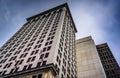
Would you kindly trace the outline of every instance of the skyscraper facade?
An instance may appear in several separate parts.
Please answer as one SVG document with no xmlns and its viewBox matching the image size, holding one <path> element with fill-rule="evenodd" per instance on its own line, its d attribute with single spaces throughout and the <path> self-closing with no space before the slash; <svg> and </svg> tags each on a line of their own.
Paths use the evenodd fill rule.
<svg viewBox="0 0 120 78">
<path fill-rule="evenodd" d="M 102 64 L 98 55 L 98 54 L 95 43 L 94 42 L 91 36 L 90 36 L 88 37 L 87 37 L 76 40 L 76 54 L 77 64 L 78 78 L 106 78 L 106 76 L 103 69 Z"/>
<path fill-rule="evenodd" d="M 66 3 L 64 4 L 46 11 L 36 15 L 29 18 L 27 18 L 27 22 L 22 26 L 22 28 L 15 33 L 0 49 L 0 78 L 4 77 L 9 78 L 77 78 L 76 63 L 75 43 L 75 34 L 77 31 L 75 26 L 69 9 L 67 4 Z"/>
<path fill-rule="evenodd" d="M 96 46 L 97 48 L 97 52 L 98 50 L 99 56 L 100 58 L 105 71 L 107 78 L 120 78 L 120 68 L 118 64 L 111 51 L 107 43 L 104 43 Z"/>
</svg>

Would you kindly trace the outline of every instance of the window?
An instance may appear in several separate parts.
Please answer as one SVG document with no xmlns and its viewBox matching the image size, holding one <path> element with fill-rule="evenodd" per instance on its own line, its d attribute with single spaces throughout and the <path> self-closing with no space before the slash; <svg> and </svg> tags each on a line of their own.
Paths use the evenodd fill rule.
<svg viewBox="0 0 120 78">
<path fill-rule="evenodd" d="M 48 61 L 43 61 L 42 65 L 46 65 L 46 62 Z"/>
<path fill-rule="evenodd" d="M 19 65 L 23 63 L 24 59 L 22 59 L 19 63 Z"/>
<path fill-rule="evenodd" d="M 53 41 L 50 41 L 49 44 L 52 44 Z"/>
<path fill-rule="evenodd" d="M 40 57 L 40 59 L 43 59 L 44 55 L 43 53 Z"/>
<path fill-rule="evenodd" d="M 48 52 L 51 48 L 51 47 L 50 45 L 47 49 Z"/>
<path fill-rule="evenodd" d="M 41 66 L 41 62 L 38 62 L 37 65 L 37 67 L 40 67 Z"/>
<path fill-rule="evenodd" d="M 46 47 L 48 44 L 48 42 L 46 42 L 45 45 Z"/>
<path fill-rule="evenodd" d="M 28 69 L 31 69 L 32 65 L 31 63 L 28 67 Z"/>
<path fill-rule="evenodd" d="M 43 48 L 43 52 L 47 51 L 46 50 L 46 48 L 47 47 Z"/>
<path fill-rule="evenodd" d="M 50 53 L 46 53 L 45 56 L 45 58 L 47 58 L 49 54 Z"/>
<path fill-rule="evenodd" d="M 37 78 L 37 76 L 35 75 L 33 76 L 31 77 L 33 78 Z"/>
<path fill-rule="evenodd" d="M 30 56 L 27 61 L 28 62 L 30 62 L 31 58 Z"/>
<path fill-rule="evenodd" d="M 31 61 L 34 61 L 36 57 L 37 56 L 34 56 Z"/>
<path fill-rule="evenodd" d="M 42 78 L 42 74 L 40 74 L 39 73 L 38 78 Z"/>
<path fill-rule="evenodd" d="M 27 69 L 27 65 L 26 64 L 23 68 L 23 70 L 26 70 Z"/>
<path fill-rule="evenodd" d="M 35 51 L 33 51 L 32 50 L 31 55 L 33 55 Z"/>
<path fill-rule="evenodd" d="M 39 44 L 38 47 L 39 49 L 41 46 L 41 44 Z"/>
</svg>

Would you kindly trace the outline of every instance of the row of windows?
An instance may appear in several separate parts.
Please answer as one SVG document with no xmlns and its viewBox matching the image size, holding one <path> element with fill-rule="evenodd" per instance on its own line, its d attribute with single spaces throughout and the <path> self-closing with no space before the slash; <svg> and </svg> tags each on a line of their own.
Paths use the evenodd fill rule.
<svg viewBox="0 0 120 78">
<path fill-rule="evenodd" d="M 26 65 L 23 67 L 23 71 L 28 70 L 32 68 L 32 64 L 28 64 L 30 65 Z M 38 62 L 36 67 L 39 67 L 47 64 L 45 63 L 48 61 L 44 60 L 43 62 Z M 11 69 L 10 73 L 13 73 L 18 72 L 19 68 L 20 67 L 16 67 L 12 69 Z M 4 68 L 9 68 L 10 67 L 12 63 L 8 63 L 10 64 L 6 64 Z M 3 75 L 8 71 L 6 70 L 3 71 L 2 72 L 1 70 L 0 75 Z"/>
</svg>

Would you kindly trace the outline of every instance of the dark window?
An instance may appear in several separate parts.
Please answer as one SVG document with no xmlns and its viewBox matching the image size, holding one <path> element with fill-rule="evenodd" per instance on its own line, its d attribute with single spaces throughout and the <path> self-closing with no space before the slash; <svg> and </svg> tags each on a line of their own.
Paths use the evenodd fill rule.
<svg viewBox="0 0 120 78">
<path fill-rule="evenodd" d="M 46 65 L 46 62 L 48 61 L 43 61 L 42 65 Z"/>
<path fill-rule="evenodd" d="M 26 53 L 25 52 L 24 57 L 26 57 L 28 53 Z"/>
<path fill-rule="evenodd" d="M 47 51 L 46 50 L 46 48 L 47 47 L 43 48 L 43 52 Z"/>
<path fill-rule="evenodd" d="M 20 68 L 17 67 L 14 72 L 18 72 L 18 69 Z"/>
<path fill-rule="evenodd" d="M 45 56 L 45 58 L 47 58 L 49 54 L 50 53 L 46 53 Z"/>
<path fill-rule="evenodd" d="M 38 47 L 39 49 L 41 46 L 41 44 L 39 44 Z"/>
<path fill-rule="evenodd" d="M 34 61 L 36 57 L 37 56 L 34 56 L 31 61 Z"/>
<path fill-rule="evenodd" d="M 40 74 L 39 73 L 38 78 L 42 78 L 42 74 Z"/>
<path fill-rule="evenodd" d="M 35 53 L 36 54 L 40 51 L 38 50 L 36 50 Z"/>
<path fill-rule="evenodd" d="M 27 68 L 27 65 L 25 65 L 23 69 L 24 70 L 28 69 Z"/>
<path fill-rule="evenodd" d="M 31 58 L 30 56 L 27 61 L 28 62 L 30 62 Z"/>
<path fill-rule="evenodd" d="M 28 69 L 31 69 L 32 65 L 31 63 L 28 67 Z"/>
<path fill-rule="evenodd" d="M 46 47 L 48 44 L 48 42 L 46 42 L 45 45 Z"/>
<path fill-rule="evenodd" d="M 49 44 L 52 44 L 53 41 L 50 41 Z"/>
<path fill-rule="evenodd" d="M 47 40 L 47 41 L 50 40 L 50 36 Z"/>
<path fill-rule="evenodd" d="M 22 59 L 19 64 L 19 65 L 23 63 L 24 59 Z"/>
<path fill-rule="evenodd" d="M 43 59 L 44 55 L 43 53 L 40 57 L 40 59 Z"/>
<path fill-rule="evenodd" d="M 33 55 L 35 51 L 33 51 L 32 50 L 31 55 Z"/>
<path fill-rule="evenodd" d="M 3 75 L 8 71 L 6 70 L 4 71 L 3 71 L 2 75 Z"/>
<path fill-rule="evenodd" d="M 14 71 L 14 69 L 11 69 L 10 73 L 13 73 Z"/>
<path fill-rule="evenodd" d="M 11 66 L 12 62 L 10 63 L 9 64 L 7 68 L 9 68 Z"/>
<path fill-rule="evenodd" d="M 40 67 L 41 66 L 41 62 L 38 62 L 37 65 L 37 67 Z"/>
<path fill-rule="evenodd" d="M 33 76 L 31 77 L 33 78 L 37 78 L 37 76 L 35 75 Z"/>
<path fill-rule="evenodd" d="M 47 51 L 51 49 L 51 47 L 50 45 L 47 49 Z"/>
</svg>

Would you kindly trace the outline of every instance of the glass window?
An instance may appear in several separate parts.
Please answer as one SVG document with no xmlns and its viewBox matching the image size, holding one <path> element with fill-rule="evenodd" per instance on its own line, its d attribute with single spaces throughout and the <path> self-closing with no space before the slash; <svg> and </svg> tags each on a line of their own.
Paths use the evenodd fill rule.
<svg viewBox="0 0 120 78">
<path fill-rule="evenodd" d="M 38 62 L 37 65 L 37 67 L 40 67 L 41 66 L 41 62 Z"/>
<path fill-rule="evenodd" d="M 46 53 L 45 56 L 46 59 L 49 55 L 49 53 Z"/>
<path fill-rule="evenodd" d="M 45 45 L 46 47 L 48 44 L 48 42 L 46 42 Z"/>
<path fill-rule="evenodd" d="M 27 65 L 26 64 L 23 68 L 23 70 L 26 70 L 27 69 Z"/>
<path fill-rule="evenodd" d="M 46 65 L 46 62 L 48 61 L 43 61 L 42 65 Z"/>
<path fill-rule="evenodd" d="M 33 76 L 31 77 L 33 78 L 37 78 L 37 76 L 35 75 Z"/>
<path fill-rule="evenodd" d="M 47 49 L 47 51 L 51 49 L 51 47 L 50 45 Z"/>
<path fill-rule="evenodd" d="M 31 58 L 30 56 L 27 61 L 28 62 L 30 62 Z"/>
<path fill-rule="evenodd" d="M 43 52 L 47 51 L 46 50 L 46 48 L 47 47 L 43 48 Z"/>
<path fill-rule="evenodd" d="M 41 44 L 39 44 L 38 47 L 39 49 L 41 46 Z"/>
<path fill-rule="evenodd" d="M 53 41 L 50 41 L 49 44 L 52 44 Z"/>
<path fill-rule="evenodd" d="M 42 78 L 42 74 L 40 74 L 39 73 L 38 78 Z"/>
<path fill-rule="evenodd" d="M 43 59 L 44 55 L 43 53 L 40 57 L 40 59 Z"/>
<path fill-rule="evenodd" d="M 31 61 L 34 61 L 36 57 L 35 55 L 34 58 L 33 56 Z"/>
<path fill-rule="evenodd" d="M 28 67 L 28 69 L 31 69 L 32 65 L 31 63 Z"/>
</svg>

